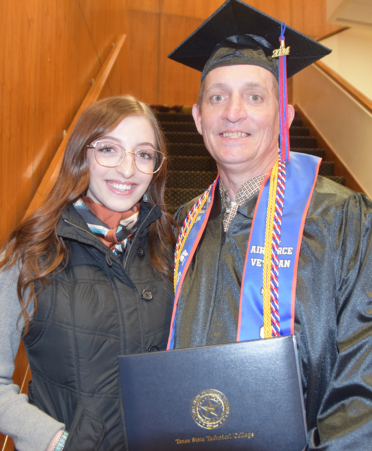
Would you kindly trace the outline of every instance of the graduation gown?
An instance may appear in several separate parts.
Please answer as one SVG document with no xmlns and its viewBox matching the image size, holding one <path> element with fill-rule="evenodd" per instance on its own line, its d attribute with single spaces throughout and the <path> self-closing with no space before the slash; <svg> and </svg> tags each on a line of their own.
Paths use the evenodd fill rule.
<svg viewBox="0 0 372 451">
<path fill-rule="evenodd" d="M 302 382 L 309 435 L 308 450 L 371 450 L 372 435 L 372 203 L 366 196 L 354 192 L 322 177 L 318 177 L 305 224 L 299 259 L 295 308 L 295 333 L 299 353 Z M 240 289 L 246 252 L 257 196 L 253 196 L 240 207 L 226 234 L 223 230 L 223 214 L 220 210 L 220 199 L 217 193 L 206 229 L 196 251 L 185 278 L 179 300 L 175 328 L 175 348 L 183 348 L 236 341 Z M 175 218 L 182 224 L 195 199 L 179 210 Z"/>
</svg>

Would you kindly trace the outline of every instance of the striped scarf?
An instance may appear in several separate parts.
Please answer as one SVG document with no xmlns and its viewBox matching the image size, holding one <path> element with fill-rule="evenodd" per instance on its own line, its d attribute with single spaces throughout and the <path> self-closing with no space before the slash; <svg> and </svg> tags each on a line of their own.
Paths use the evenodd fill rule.
<svg viewBox="0 0 372 451">
<path fill-rule="evenodd" d="M 140 203 L 135 204 L 132 208 L 124 212 L 115 212 L 100 204 L 95 203 L 92 199 L 86 196 L 83 196 L 74 203 L 75 209 L 82 217 L 87 224 L 91 232 L 101 239 L 104 244 L 110 248 L 115 255 L 119 255 L 125 251 L 128 239 L 134 236 L 139 215 Z"/>
</svg>

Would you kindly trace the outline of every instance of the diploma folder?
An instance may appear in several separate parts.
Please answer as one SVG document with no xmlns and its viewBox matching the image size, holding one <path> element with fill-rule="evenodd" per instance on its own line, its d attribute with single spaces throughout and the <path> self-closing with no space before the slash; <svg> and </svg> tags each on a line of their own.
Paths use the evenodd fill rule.
<svg viewBox="0 0 372 451">
<path fill-rule="evenodd" d="M 301 451 L 307 443 L 305 415 L 295 339 L 291 336 L 236 343 L 123 356 L 118 357 L 129 451 L 186 451 L 202 450 Z"/>
</svg>

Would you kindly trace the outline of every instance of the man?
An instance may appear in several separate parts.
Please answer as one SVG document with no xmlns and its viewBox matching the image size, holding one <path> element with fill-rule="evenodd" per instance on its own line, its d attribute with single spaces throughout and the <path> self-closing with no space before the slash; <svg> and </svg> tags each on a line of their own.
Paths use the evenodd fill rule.
<svg viewBox="0 0 372 451">
<path fill-rule="evenodd" d="M 288 128 L 294 116 L 294 109 L 285 103 L 285 63 L 272 57 L 272 47 L 280 34 L 278 22 L 238 0 L 229 0 L 170 55 L 174 59 L 202 71 L 202 86 L 198 104 L 193 106 L 193 116 L 207 148 L 217 163 L 219 178 L 201 197 L 186 204 L 177 214 L 181 230 L 176 251 L 176 297 L 169 348 L 181 348 L 217 344 L 289 334 L 296 335 L 309 434 L 307 450 L 371 450 L 372 432 L 372 245 L 371 237 L 372 205 L 368 199 L 317 175 L 319 164 L 312 157 L 288 154 Z M 287 64 L 289 76 L 328 53 L 328 49 L 287 27 L 286 43 L 290 48 Z M 288 55 L 283 32 L 280 55 Z M 279 127 L 281 135 L 280 151 L 278 156 Z"/>
</svg>

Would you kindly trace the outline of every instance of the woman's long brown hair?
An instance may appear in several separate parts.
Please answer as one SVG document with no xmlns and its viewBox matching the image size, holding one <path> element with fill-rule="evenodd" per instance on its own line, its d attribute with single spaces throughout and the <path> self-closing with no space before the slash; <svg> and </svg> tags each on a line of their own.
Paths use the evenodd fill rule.
<svg viewBox="0 0 372 451">
<path fill-rule="evenodd" d="M 63 212 L 87 191 L 90 179 L 87 161 L 87 146 L 112 130 L 126 117 L 135 116 L 143 116 L 148 119 L 155 133 L 157 148 L 166 154 L 164 138 L 153 113 L 147 105 L 130 96 L 108 98 L 95 102 L 84 111 L 72 133 L 67 144 L 59 176 L 54 186 L 43 205 L 30 215 L 13 231 L 4 247 L 0 268 L 9 268 L 15 264 L 19 264 L 20 272 L 17 285 L 17 292 L 22 311 L 21 315 L 24 320 L 24 334 L 28 332 L 30 316 L 36 311 L 37 305 L 35 282 L 40 280 L 42 288 L 50 280 L 50 276 L 56 269 L 63 270 L 68 261 L 67 250 L 62 239 L 56 233 L 57 226 Z M 175 243 L 175 238 L 172 226 L 174 222 L 171 216 L 165 211 L 164 196 L 167 167 L 166 159 L 158 173 L 154 174 L 147 191 L 149 205 L 159 205 L 163 215 L 149 226 L 150 255 L 153 266 L 161 275 L 172 280 L 172 253 Z M 27 308 L 33 298 L 35 308 L 29 317 Z"/>
</svg>

